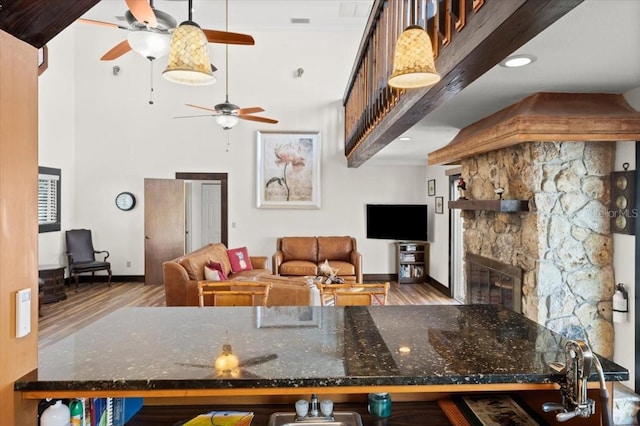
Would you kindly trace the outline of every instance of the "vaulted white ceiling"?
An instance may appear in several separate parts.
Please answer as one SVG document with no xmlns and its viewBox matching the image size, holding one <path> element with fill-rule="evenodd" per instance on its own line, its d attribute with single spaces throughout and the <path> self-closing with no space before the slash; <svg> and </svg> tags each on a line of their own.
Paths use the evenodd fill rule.
<svg viewBox="0 0 640 426">
<path fill-rule="evenodd" d="M 394 141 L 364 164 L 426 164 L 427 153 L 448 143 L 460 129 L 533 93 L 546 91 L 622 93 L 640 85 L 640 24 L 640 0 L 586 0 L 571 12 L 514 53 L 525 53 L 537 56 L 537 61 L 527 67 L 511 69 L 496 66 L 456 96 L 405 133 L 411 141 Z M 228 4 L 229 31 L 248 33 L 257 28 L 261 31 L 291 29 L 292 33 L 308 30 L 333 32 L 348 28 L 358 28 L 363 31 L 373 2 L 369 0 L 230 0 Z M 193 20 L 204 28 L 225 30 L 225 0 L 194 0 Z M 123 24 L 119 19 L 127 9 L 124 0 L 103 0 L 83 16 L 87 18 Z M 170 14 L 180 23 L 188 18 L 188 4 L 186 0 L 154 0 L 154 7 Z"/>
</svg>

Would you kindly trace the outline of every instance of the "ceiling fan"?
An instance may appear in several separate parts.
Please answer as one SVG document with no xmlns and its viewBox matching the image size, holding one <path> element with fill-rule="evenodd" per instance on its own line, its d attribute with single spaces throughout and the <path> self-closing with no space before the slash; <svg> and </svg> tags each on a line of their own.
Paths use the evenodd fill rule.
<svg viewBox="0 0 640 426">
<path fill-rule="evenodd" d="M 192 104 L 185 104 L 188 106 L 212 112 L 214 114 L 174 117 L 177 118 L 189 118 L 215 116 L 217 122 L 224 130 L 228 130 L 234 127 L 240 119 L 260 122 L 272 124 L 278 123 L 278 121 L 270 118 L 252 115 L 264 111 L 262 107 L 254 107 L 242 108 L 229 102 L 228 89 L 228 81 L 229 77 L 228 68 L 229 63 L 228 44 L 225 48 L 225 102 L 216 105 L 212 108 L 205 107 Z M 226 28 L 228 31 L 228 0 L 226 0 Z"/>
<path fill-rule="evenodd" d="M 177 21 L 172 16 L 153 7 L 153 0 L 125 0 L 128 8 L 124 15 L 129 27 L 111 23 L 81 18 L 77 20 L 84 23 L 105 26 L 129 31 L 127 39 L 119 43 L 103 55 L 100 59 L 104 61 L 114 60 L 133 50 L 149 60 L 153 60 L 166 55 L 169 51 L 172 31 L 177 27 Z M 254 45 L 254 39 L 250 35 L 207 29 L 202 29 L 209 42 L 214 43 L 249 45 Z M 191 0 L 189 4 L 189 20 L 191 20 Z"/>
</svg>

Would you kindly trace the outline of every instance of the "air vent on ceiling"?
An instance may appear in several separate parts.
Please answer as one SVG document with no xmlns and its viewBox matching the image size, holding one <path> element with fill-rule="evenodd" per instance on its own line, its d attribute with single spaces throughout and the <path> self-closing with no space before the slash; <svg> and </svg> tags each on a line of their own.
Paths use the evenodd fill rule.
<svg viewBox="0 0 640 426">
<path fill-rule="evenodd" d="M 308 24 L 310 23 L 310 19 L 308 18 L 291 18 L 291 23 L 294 24 Z"/>
</svg>

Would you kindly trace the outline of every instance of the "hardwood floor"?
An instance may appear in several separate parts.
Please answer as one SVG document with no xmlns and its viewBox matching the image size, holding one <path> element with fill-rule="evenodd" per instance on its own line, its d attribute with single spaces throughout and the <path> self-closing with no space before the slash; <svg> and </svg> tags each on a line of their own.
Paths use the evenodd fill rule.
<svg viewBox="0 0 640 426">
<path fill-rule="evenodd" d="M 65 337 L 96 320 L 103 317 L 121 307 L 144 307 L 165 306 L 164 286 L 145 285 L 137 282 L 114 282 L 109 288 L 106 283 L 82 284 L 76 292 L 74 285 L 66 288 L 67 299 L 59 302 L 42 305 L 38 326 L 39 332 L 39 348 L 41 349 Z M 458 304 L 455 300 L 448 298 L 427 284 L 404 284 L 392 283 L 386 304 L 391 305 L 405 305 Z"/>
</svg>

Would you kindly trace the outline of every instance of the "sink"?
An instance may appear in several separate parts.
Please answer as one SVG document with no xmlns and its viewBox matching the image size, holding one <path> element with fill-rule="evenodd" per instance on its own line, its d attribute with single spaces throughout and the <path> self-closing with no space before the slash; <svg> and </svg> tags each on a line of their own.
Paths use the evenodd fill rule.
<svg viewBox="0 0 640 426">
<path fill-rule="evenodd" d="M 334 420 L 327 420 L 321 417 L 317 418 L 306 418 L 303 420 L 297 421 L 295 420 L 296 414 L 293 412 L 276 412 L 271 415 L 268 426 L 363 426 L 361 416 L 355 412 L 334 412 L 333 414 Z"/>
</svg>

